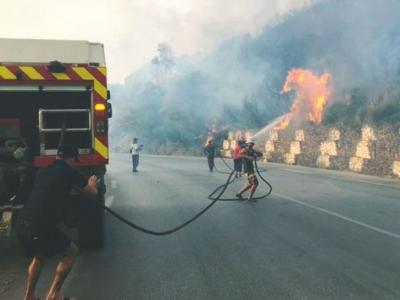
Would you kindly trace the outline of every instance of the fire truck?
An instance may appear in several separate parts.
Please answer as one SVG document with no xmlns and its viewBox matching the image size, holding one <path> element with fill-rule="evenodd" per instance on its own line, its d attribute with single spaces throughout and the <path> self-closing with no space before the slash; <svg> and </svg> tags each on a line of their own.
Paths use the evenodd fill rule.
<svg viewBox="0 0 400 300">
<path fill-rule="evenodd" d="M 99 204 L 103 204 L 105 191 L 104 177 L 109 158 L 108 143 L 108 119 L 112 114 L 109 91 L 107 87 L 107 72 L 103 44 L 85 41 L 15 39 L 0 39 L 0 214 L 0 234 L 3 238 L 10 236 L 19 211 L 23 206 L 31 191 L 36 171 L 49 165 L 55 160 L 57 149 L 61 144 L 72 144 L 79 148 L 79 162 L 77 167 L 86 177 L 95 174 L 100 178 L 100 192 L 96 203 L 85 201 L 79 193 L 71 191 L 71 207 L 68 214 L 69 223 L 78 227 L 80 245 L 84 247 L 101 247 L 104 240 L 104 211 Z"/>
</svg>

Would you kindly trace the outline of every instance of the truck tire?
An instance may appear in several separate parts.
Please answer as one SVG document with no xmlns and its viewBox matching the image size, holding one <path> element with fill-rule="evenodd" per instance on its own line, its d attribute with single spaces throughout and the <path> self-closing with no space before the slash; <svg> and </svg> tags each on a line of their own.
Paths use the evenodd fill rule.
<svg viewBox="0 0 400 300">
<path fill-rule="evenodd" d="M 105 233 L 105 212 L 103 208 L 105 204 L 105 192 L 106 188 L 104 179 L 105 171 L 105 166 L 96 169 L 90 168 L 85 169 L 88 176 L 96 174 L 100 181 L 98 189 L 98 195 L 95 199 L 91 198 L 82 199 L 79 202 L 80 210 L 78 220 L 78 231 L 79 235 L 78 242 L 80 248 L 87 249 L 98 249 L 104 247 Z"/>
<path fill-rule="evenodd" d="M 79 247 L 85 249 L 98 249 L 104 246 L 105 231 L 104 220 L 104 212 L 103 208 L 104 204 L 104 194 L 100 193 L 96 199 L 82 199 L 83 204 L 81 210 L 80 216 L 78 221 L 79 239 Z"/>
</svg>

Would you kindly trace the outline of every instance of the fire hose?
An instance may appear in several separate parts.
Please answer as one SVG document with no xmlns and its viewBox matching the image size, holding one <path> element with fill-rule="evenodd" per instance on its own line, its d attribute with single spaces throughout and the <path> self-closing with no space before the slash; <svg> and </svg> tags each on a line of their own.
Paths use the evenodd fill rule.
<svg viewBox="0 0 400 300">
<path fill-rule="evenodd" d="M 266 170 L 264 170 L 260 171 L 256 160 L 254 160 L 255 168 L 257 173 L 262 181 L 268 186 L 269 190 L 267 193 L 257 197 L 253 197 L 253 200 L 260 200 L 265 198 L 269 196 L 272 192 L 272 186 L 261 174 L 262 172 L 266 172 Z M 235 198 L 221 198 L 222 195 L 219 195 L 218 199 L 216 200 L 221 201 L 237 201 L 241 199 Z M 213 197 L 218 191 L 218 190 L 222 188 L 222 186 L 219 187 L 209 195 L 208 199 L 213 200 L 214 200 L 218 197 Z M 235 180 L 235 178 L 229 182 L 229 184 L 233 183 Z"/>
<path fill-rule="evenodd" d="M 220 170 L 216 165 L 217 164 L 214 164 L 214 168 L 217 173 L 224 174 L 230 174 L 230 173 L 235 171 L 230 167 L 228 165 L 229 171 L 230 172 Z M 222 156 L 221 159 L 223 159 Z"/>
<path fill-rule="evenodd" d="M 236 171 L 232 171 L 224 184 L 216 188 L 208 197 L 209 200 L 212 200 L 212 202 L 199 212 L 191 218 L 185 222 L 171 229 L 163 231 L 156 231 L 144 228 L 132 222 L 114 211 L 107 206 L 103 206 L 104 210 L 111 214 L 111 215 L 132 228 L 137 230 L 151 235 L 155 235 L 159 236 L 172 234 L 172 233 L 176 232 L 185 227 L 194 221 L 202 215 L 208 210 L 218 201 L 237 201 L 240 199 L 234 198 L 221 198 L 230 184 L 231 184 L 236 180 L 232 178 L 235 172 Z M 261 196 L 253 198 L 257 200 L 265 198 L 270 195 L 272 191 L 272 187 L 270 183 L 262 176 L 258 169 L 257 163 L 255 159 L 255 165 L 256 171 L 260 177 L 262 181 L 268 185 L 269 191 L 265 194 Z"/>
<path fill-rule="evenodd" d="M 234 170 L 226 161 L 226 160 L 224 156 L 220 156 L 221 159 L 224 164 L 229 170 L 230 171 L 234 171 Z M 214 165 L 215 170 L 219 173 L 224 174 L 230 174 L 230 172 L 221 171 L 220 169 L 215 166 L 217 165 Z M 267 171 L 264 169 L 258 169 L 259 174 L 260 173 L 263 173 Z"/>
<path fill-rule="evenodd" d="M 225 192 L 231 181 L 231 179 L 235 172 L 231 172 L 225 184 L 220 186 L 211 193 L 209 197 L 214 194 L 220 191 L 218 195 L 213 200 L 213 201 L 202 210 L 193 217 L 180 225 L 176 227 L 169 230 L 163 231 L 156 231 L 147 229 L 137 225 L 123 217 L 106 206 L 103 207 L 106 211 L 119 220 L 129 226 L 133 228 L 148 234 L 155 235 L 166 235 L 171 234 L 179 230 L 188 225 L 194 221 L 203 214 L 215 204 L 223 194 Z"/>
<path fill-rule="evenodd" d="M 225 165 L 228 169 L 233 171 L 234 169 L 228 164 L 223 156 L 221 156 L 221 159 Z"/>
</svg>

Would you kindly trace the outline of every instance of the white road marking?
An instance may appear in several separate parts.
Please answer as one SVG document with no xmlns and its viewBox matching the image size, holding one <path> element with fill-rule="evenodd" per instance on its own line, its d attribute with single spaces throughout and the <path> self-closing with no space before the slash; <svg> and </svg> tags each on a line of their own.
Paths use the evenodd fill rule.
<svg viewBox="0 0 400 300">
<path fill-rule="evenodd" d="M 338 218 L 374 231 L 400 240 L 400 235 L 380 228 L 370 225 L 361 221 L 356 220 L 328 210 L 311 204 L 306 203 L 288 196 L 282 195 L 274 192 L 273 194 L 274 194 L 279 197 L 288 201 L 294 202 L 300 205 L 302 205 L 309 208 L 314 209 L 327 214 Z"/>
<path fill-rule="evenodd" d="M 364 183 L 372 185 L 379 186 L 395 188 L 399 188 L 399 186 L 395 186 L 393 185 L 398 183 L 394 181 L 393 184 L 388 183 L 382 183 L 371 181 L 355 178 L 349 178 L 339 174 L 336 176 L 328 174 L 319 174 L 316 172 L 303 171 L 299 170 L 284 168 L 282 168 L 281 170 L 289 172 L 303 174 L 319 176 L 324 176 L 324 177 L 336 180 L 348 181 L 356 183 Z M 278 168 L 276 169 L 279 170 Z"/>
<path fill-rule="evenodd" d="M 105 204 L 107 207 L 111 207 L 112 203 L 113 205 L 114 199 L 115 197 L 112 195 L 110 195 L 106 197 Z"/>
<path fill-rule="evenodd" d="M 358 179 L 349 179 L 349 181 L 359 183 L 364 183 L 372 185 L 388 187 L 395 187 L 388 184 L 379 183 L 375 182 L 369 181 Z"/>
<path fill-rule="evenodd" d="M 291 169 L 282 169 L 282 170 L 295 173 L 306 174 L 312 174 L 312 173 L 307 171 L 303 171 Z"/>
</svg>

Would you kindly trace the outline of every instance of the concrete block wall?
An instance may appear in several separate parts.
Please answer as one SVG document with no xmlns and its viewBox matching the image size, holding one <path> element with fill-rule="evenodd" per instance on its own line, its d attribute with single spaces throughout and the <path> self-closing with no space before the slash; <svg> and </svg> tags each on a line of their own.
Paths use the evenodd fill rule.
<svg viewBox="0 0 400 300">
<path fill-rule="evenodd" d="M 339 153 L 338 149 L 339 149 L 338 141 L 340 141 L 341 136 L 341 132 L 336 128 L 331 128 L 329 131 L 327 138 L 325 141 L 321 142 L 319 149 L 319 154 L 317 158 L 316 165 L 317 167 L 324 168 L 330 168 L 333 166 L 335 158 L 338 157 Z"/>
<path fill-rule="evenodd" d="M 229 158 L 233 157 L 233 149 L 235 148 L 236 144 L 236 143 L 240 138 L 244 138 L 246 141 L 251 139 L 254 136 L 255 132 L 254 130 L 240 130 L 236 131 L 232 131 L 228 133 L 228 137 L 223 143 L 223 148 L 224 156 Z"/>
<path fill-rule="evenodd" d="M 309 124 L 303 128 L 293 131 L 271 131 L 268 136 L 266 141 L 262 141 L 260 147 L 260 140 L 256 145 L 260 151 L 263 147 L 265 160 L 272 162 L 301 165 L 313 167 L 350 171 L 372 175 L 400 177 L 400 132 L 398 128 L 386 126 L 378 127 L 374 127 L 367 125 L 359 129 L 341 128 L 329 128 Z M 232 141 L 227 141 L 227 145 L 233 146 Z"/>
</svg>

